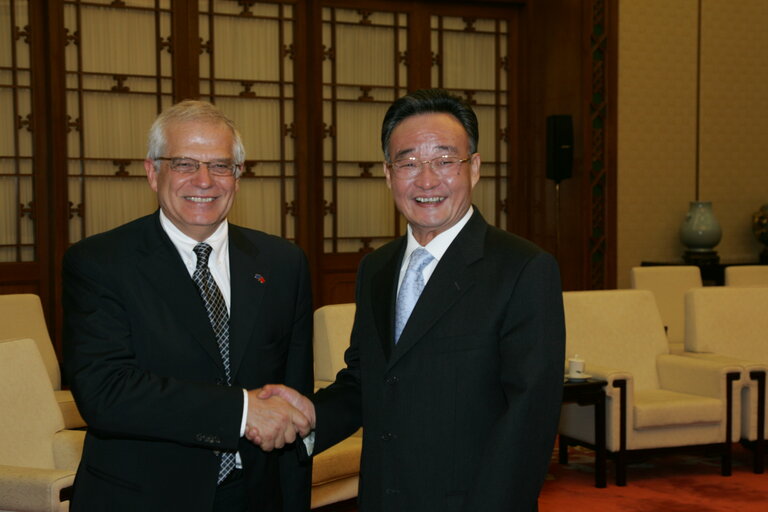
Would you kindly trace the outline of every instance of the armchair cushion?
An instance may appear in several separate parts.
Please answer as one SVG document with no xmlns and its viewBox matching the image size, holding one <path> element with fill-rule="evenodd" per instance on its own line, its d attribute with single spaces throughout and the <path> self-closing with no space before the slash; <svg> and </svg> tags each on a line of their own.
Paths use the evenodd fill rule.
<svg viewBox="0 0 768 512">
<path fill-rule="evenodd" d="M 341 442 L 313 457 L 312 480 L 312 488 L 311 509 L 354 498 L 358 493 L 358 488 L 360 465 L 360 456 L 362 448 L 362 430 L 359 431 Z"/>
<path fill-rule="evenodd" d="M 661 389 L 653 390 L 639 390 L 635 392 L 634 421 L 634 428 L 639 430 L 649 428 L 654 428 L 684 424 L 709 423 L 719 423 L 722 419 L 722 401 L 714 398 L 700 397 L 693 397 L 689 395 Z"/>
</svg>

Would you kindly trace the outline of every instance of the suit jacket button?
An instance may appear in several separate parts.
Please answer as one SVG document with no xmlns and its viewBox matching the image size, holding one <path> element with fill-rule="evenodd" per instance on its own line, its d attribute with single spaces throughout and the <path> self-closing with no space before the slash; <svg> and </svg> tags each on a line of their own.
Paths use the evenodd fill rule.
<svg viewBox="0 0 768 512">
<path fill-rule="evenodd" d="M 381 435 L 381 439 L 384 441 L 389 441 L 393 439 L 394 439 L 395 436 L 391 433 L 390 432 L 386 432 Z"/>
<path fill-rule="evenodd" d="M 221 386 L 225 385 L 225 380 L 222 378 L 217 378 L 216 380 L 216 384 L 219 386 Z"/>
<path fill-rule="evenodd" d="M 385 383 L 391 385 L 395 384 L 399 382 L 399 378 L 396 376 L 389 376 L 385 381 Z"/>
</svg>

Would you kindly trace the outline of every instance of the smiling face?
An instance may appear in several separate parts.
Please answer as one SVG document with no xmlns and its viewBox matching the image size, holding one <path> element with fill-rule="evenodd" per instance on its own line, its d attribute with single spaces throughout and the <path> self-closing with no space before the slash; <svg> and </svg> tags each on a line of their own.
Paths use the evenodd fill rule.
<svg viewBox="0 0 768 512">
<path fill-rule="evenodd" d="M 232 204 L 240 182 L 232 176 L 211 176 L 206 165 L 201 165 L 197 172 L 184 174 L 171 170 L 167 161 L 161 161 L 159 170 L 155 171 L 153 160 L 145 160 L 144 164 L 150 186 L 157 194 L 158 202 L 166 216 L 184 233 L 195 240 L 202 241 L 209 237 L 226 217 Z M 165 134 L 166 141 L 164 157 L 174 158 L 179 157 L 193 158 L 199 161 L 232 160 L 233 133 L 227 125 L 221 122 L 187 121 L 171 123 L 167 126 Z"/>
<path fill-rule="evenodd" d="M 467 163 L 462 163 L 454 175 L 442 176 L 434 172 L 428 164 L 424 164 L 421 173 L 414 178 L 406 179 L 396 177 L 385 163 L 384 170 L 388 186 L 391 190 L 397 207 L 410 224 L 415 238 L 423 247 L 436 236 L 454 225 L 465 215 L 471 204 L 471 192 L 479 178 L 480 156 L 476 152 Z M 408 117 L 395 127 L 390 138 L 388 153 L 393 161 L 413 156 L 422 161 L 445 155 L 467 158 L 470 150 L 469 138 L 463 127 L 455 117 L 446 113 L 428 113 Z"/>
</svg>

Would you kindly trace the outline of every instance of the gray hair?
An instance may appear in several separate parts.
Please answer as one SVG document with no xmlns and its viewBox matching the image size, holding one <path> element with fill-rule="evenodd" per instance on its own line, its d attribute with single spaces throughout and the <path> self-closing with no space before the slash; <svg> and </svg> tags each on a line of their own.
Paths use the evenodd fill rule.
<svg viewBox="0 0 768 512">
<path fill-rule="evenodd" d="M 166 145 L 166 130 L 170 124 L 198 121 L 214 123 L 223 123 L 232 130 L 233 138 L 232 152 L 234 163 L 239 166 L 234 178 L 238 178 L 242 170 L 242 165 L 245 160 L 245 151 L 240 134 L 232 121 L 217 107 L 209 102 L 196 100 L 184 100 L 163 111 L 154 121 L 148 133 L 148 150 L 146 158 L 154 161 L 155 170 L 159 172 L 159 165 L 157 159 L 164 156 Z"/>
</svg>

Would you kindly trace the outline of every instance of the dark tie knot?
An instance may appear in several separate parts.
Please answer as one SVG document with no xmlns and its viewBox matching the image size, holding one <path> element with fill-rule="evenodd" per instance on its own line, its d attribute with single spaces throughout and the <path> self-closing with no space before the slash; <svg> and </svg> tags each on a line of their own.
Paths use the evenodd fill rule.
<svg viewBox="0 0 768 512">
<path fill-rule="evenodd" d="M 197 256 L 197 268 L 205 267 L 208 265 L 208 261 L 212 248 L 209 244 L 202 242 L 196 245 L 193 250 Z"/>
</svg>

